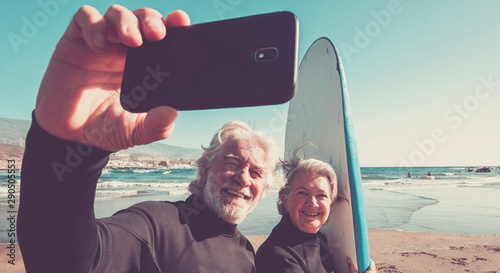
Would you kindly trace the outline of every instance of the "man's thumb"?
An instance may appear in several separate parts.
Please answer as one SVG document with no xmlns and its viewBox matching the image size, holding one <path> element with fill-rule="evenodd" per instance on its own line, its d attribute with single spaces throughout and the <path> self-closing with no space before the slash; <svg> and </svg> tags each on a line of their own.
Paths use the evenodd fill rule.
<svg viewBox="0 0 500 273">
<path fill-rule="evenodd" d="M 137 128 L 138 131 L 134 137 L 134 145 L 142 145 L 151 143 L 155 141 L 165 139 L 171 135 L 174 129 L 175 121 L 178 115 L 178 111 L 173 108 L 166 106 L 162 106 L 151 109 L 144 118 L 144 122 L 137 122 L 141 128 Z"/>
</svg>

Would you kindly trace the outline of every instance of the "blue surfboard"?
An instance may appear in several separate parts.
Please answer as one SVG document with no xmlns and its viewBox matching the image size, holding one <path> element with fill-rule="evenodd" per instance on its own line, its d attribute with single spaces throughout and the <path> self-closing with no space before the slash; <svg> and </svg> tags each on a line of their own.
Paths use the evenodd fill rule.
<svg viewBox="0 0 500 273">
<path fill-rule="evenodd" d="M 342 64 L 337 50 L 332 42 L 327 38 L 320 38 L 311 45 L 300 64 L 298 75 L 298 84 L 295 96 L 290 100 L 285 140 L 285 159 L 296 149 L 306 143 L 313 143 L 314 145 L 308 145 L 300 150 L 305 158 L 313 157 L 330 163 L 337 173 L 339 198 L 332 208 L 329 220 L 320 230 L 327 237 L 329 250 L 334 261 L 336 273 L 348 272 L 347 257 L 351 258 L 358 266 L 358 271 L 363 272 L 369 267 L 370 259 L 365 209 L 360 169 L 356 141 L 351 114 L 350 103 Z"/>
</svg>

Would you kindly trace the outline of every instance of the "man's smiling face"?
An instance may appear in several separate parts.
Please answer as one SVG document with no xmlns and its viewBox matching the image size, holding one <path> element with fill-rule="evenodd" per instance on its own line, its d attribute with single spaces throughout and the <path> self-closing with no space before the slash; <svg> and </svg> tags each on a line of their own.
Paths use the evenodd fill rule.
<svg viewBox="0 0 500 273">
<path fill-rule="evenodd" d="M 221 151 L 216 157 L 214 161 L 208 168 L 206 175 L 206 185 L 204 191 L 204 198 L 209 207 L 220 216 L 224 220 L 230 223 L 238 224 L 244 219 L 256 208 L 264 189 L 268 173 L 266 161 L 266 154 L 260 145 L 255 141 L 251 139 L 228 139 L 222 146 Z"/>
</svg>

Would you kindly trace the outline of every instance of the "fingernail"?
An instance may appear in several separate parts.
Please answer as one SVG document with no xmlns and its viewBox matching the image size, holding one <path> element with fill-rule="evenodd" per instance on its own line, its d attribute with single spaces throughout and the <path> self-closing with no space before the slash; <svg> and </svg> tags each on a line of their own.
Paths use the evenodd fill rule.
<svg viewBox="0 0 500 273">
<path fill-rule="evenodd" d="M 157 19 L 147 18 L 146 21 L 146 26 L 150 28 L 161 30 L 165 28 L 163 23 L 162 21 Z"/>
<path fill-rule="evenodd" d="M 129 26 L 126 27 L 125 32 L 126 33 L 132 37 L 135 41 L 137 43 L 142 43 L 142 36 L 139 30 L 135 28 L 134 28 L 129 25 Z"/>
<path fill-rule="evenodd" d="M 92 38 L 92 42 L 96 47 L 101 48 L 101 49 L 105 47 L 105 43 L 106 41 L 104 35 L 101 33 L 95 33 Z"/>
</svg>

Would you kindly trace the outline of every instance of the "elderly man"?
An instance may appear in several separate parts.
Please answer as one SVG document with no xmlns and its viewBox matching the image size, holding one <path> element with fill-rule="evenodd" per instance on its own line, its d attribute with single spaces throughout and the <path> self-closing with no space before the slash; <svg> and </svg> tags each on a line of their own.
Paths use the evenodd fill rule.
<svg viewBox="0 0 500 273">
<path fill-rule="evenodd" d="M 119 91 L 127 46 L 140 46 L 143 38 L 155 41 L 164 37 L 168 27 L 187 25 L 190 19 L 182 11 L 175 11 L 165 18 L 153 9 L 141 9 L 133 12 L 114 4 L 103 17 L 95 8 L 84 6 L 78 11 L 57 46 L 40 87 L 33 118 L 33 124 L 28 134 L 22 173 L 21 202 L 18 223 L 19 240 L 27 272 L 255 272 L 253 248 L 247 239 L 235 227 L 256 207 L 269 185 L 277 181 L 274 170 L 278 159 L 277 149 L 272 139 L 263 133 L 251 130 L 245 123 L 236 121 L 227 124 L 216 134 L 198 162 L 198 174 L 190 186 L 191 195 L 186 201 L 172 202 L 147 202 L 138 204 L 105 219 L 95 220 L 93 206 L 97 181 L 112 152 L 166 138 L 172 133 L 177 114 L 176 110 L 166 106 L 153 109 L 146 114 L 133 114 L 122 110 L 119 101 Z"/>
</svg>

